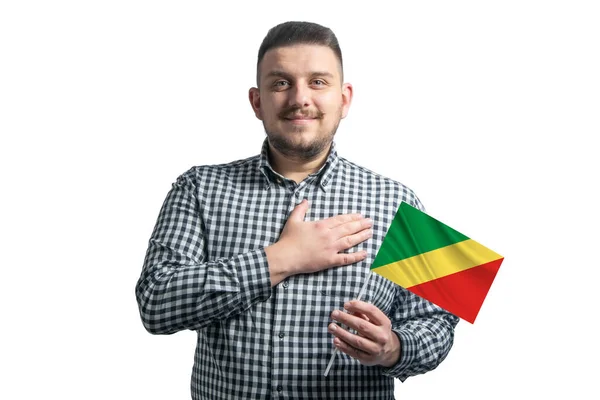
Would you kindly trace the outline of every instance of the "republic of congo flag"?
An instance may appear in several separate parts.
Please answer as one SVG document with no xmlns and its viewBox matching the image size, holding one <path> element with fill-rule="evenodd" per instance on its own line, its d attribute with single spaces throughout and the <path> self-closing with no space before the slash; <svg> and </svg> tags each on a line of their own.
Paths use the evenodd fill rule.
<svg viewBox="0 0 600 400">
<path fill-rule="evenodd" d="M 504 257 L 406 203 L 402 201 L 372 265 L 371 270 L 467 321 L 473 324 Z"/>
</svg>

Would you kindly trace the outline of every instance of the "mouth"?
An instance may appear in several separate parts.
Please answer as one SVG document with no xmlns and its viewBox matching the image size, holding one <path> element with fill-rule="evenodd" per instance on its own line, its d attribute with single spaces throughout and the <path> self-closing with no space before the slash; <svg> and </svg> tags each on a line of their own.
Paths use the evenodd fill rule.
<svg viewBox="0 0 600 400">
<path fill-rule="evenodd" d="M 318 118 L 306 117 L 292 117 L 290 118 L 284 118 L 285 121 L 294 124 L 299 125 L 303 125 L 308 124 L 314 121 Z"/>
</svg>

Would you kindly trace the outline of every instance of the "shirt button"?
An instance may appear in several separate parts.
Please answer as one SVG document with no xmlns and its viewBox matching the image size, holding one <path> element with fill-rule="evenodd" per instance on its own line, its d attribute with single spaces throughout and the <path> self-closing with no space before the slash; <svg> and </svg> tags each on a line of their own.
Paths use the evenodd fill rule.
<svg viewBox="0 0 600 400">
<path fill-rule="evenodd" d="M 283 287 L 286 288 L 289 286 L 289 282 L 288 281 L 284 281 L 283 283 Z"/>
<path fill-rule="evenodd" d="M 280 385 L 277 386 L 277 391 L 280 392 L 282 392 L 283 391 L 283 387 Z"/>
<path fill-rule="evenodd" d="M 296 192 L 295 195 L 297 198 L 301 195 L 300 194 L 299 192 Z"/>
<path fill-rule="evenodd" d="M 279 338 L 284 338 L 285 334 L 282 332 L 280 333 L 279 334 Z"/>
</svg>

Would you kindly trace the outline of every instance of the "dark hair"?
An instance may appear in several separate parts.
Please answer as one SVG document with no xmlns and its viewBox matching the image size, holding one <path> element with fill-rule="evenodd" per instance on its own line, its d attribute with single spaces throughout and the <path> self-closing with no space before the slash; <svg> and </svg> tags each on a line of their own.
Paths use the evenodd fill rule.
<svg viewBox="0 0 600 400">
<path fill-rule="evenodd" d="M 288 21 L 275 26 L 269 30 L 262 43 L 259 49 L 257 64 L 257 84 L 260 84 L 260 65 L 266 52 L 272 49 L 299 44 L 307 44 L 320 45 L 328 47 L 334 52 L 339 61 L 343 81 L 343 65 L 341 49 L 337 38 L 331 29 L 315 23 L 299 21 Z"/>
</svg>

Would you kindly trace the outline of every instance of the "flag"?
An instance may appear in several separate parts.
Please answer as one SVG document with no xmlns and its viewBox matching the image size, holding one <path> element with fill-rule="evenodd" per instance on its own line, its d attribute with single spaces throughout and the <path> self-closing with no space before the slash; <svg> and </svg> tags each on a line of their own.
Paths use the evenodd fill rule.
<svg viewBox="0 0 600 400">
<path fill-rule="evenodd" d="M 402 201 L 371 266 L 372 271 L 392 281 L 413 293 L 422 297 L 470 323 L 474 322 L 502 262 L 504 257 L 406 203 Z"/>
</svg>

